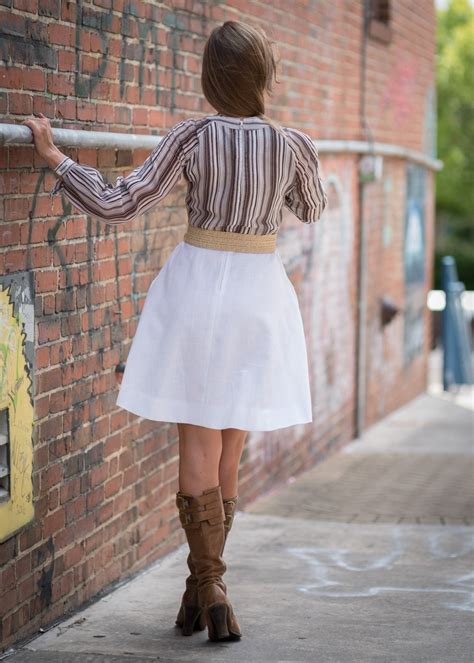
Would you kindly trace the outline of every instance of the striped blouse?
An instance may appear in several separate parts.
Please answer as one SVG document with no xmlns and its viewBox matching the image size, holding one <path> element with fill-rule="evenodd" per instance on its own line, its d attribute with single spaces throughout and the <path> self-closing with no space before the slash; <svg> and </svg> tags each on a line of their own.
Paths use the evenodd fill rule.
<svg viewBox="0 0 474 663">
<path fill-rule="evenodd" d="M 187 182 L 186 204 L 189 224 L 203 228 L 248 234 L 276 234 L 281 223 L 283 207 L 288 207 L 302 222 L 311 223 L 318 221 L 327 204 L 327 197 L 321 178 L 318 152 L 311 138 L 301 130 L 283 127 L 284 136 L 259 116 L 240 118 L 217 114 L 195 119 L 185 119 L 175 124 L 162 139 L 142 165 L 125 177 L 119 175 L 114 186 L 105 182 L 100 173 L 92 167 L 77 164 L 73 159 L 65 157 L 54 170 L 58 179 L 49 196 L 61 190 L 80 211 L 111 224 L 116 224 L 130 221 L 155 206 L 168 194 L 183 174 Z"/>
</svg>

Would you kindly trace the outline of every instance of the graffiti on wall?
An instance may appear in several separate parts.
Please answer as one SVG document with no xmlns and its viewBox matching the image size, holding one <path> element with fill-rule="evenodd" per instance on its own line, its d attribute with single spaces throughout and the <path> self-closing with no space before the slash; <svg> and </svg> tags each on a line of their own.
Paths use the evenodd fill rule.
<svg viewBox="0 0 474 663">
<path fill-rule="evenodd" d="M 314 422 L 326 422 L 352 400 L 355 387 L 355 345 L 354 304 L 351 298 L 354 269 L 354 248 L 353 201 L 351 193 L 356 174 L 352 160 L 348 159 L 340 169 L 323 173 L 328 195 L 328 205 L 318 222 L 309 224 L 299 221 L 289 211 L 280 228 L 277 246 L 284 266 L 297 294 L 306 337 Z M 285 449 L 291 449 L 308 429 L 308 423 L 267 432 L 252 431 L 244 450 L 243 462 L 270 463 Z M 325 450 L 339 441 L 338 432 L 333 437 L 325 442 Z"/>
<path fill-rule="evenodd" d="M 351 191 L 354 175 L 352 163 L 346 161 L 346 166 L 339 172 L 327 172 L 326 183 L 329 201 L 328 206 L 317 225 L 305 228 L 312 250 L 311 272 L 306 275 L 303 292 L 304 300 L 309 303 L 307 330 L 310 336 L 310 367 L 314 388 L 313 421 L 323 421 L 340 411 L 352 398 L 354 391 L 354 378 L 355 328 L 351 285 L 353 278 L 354 232 Z"/>
<path fill-rule="evenodd" d="M 143 9 L 140 2 L 129 1 L 125 3 L 120 16 L 92 8 L 80 0 L 76 4 L 76 62 L 74 84 L 75 97 L 84 98 L 94 98 L 94 91 L 101 87 L 102 80 L 111 77 L 108 72 L 110 47 L 108 41 L 117 28 L 121 36 L 120 59 L 118 71 L 120 99 L 127 99 L 127 86 L 137 91 L 139 103 L 144 103 L 145 86 L 151 86 L 154 104 L 168 108 L 173 112 L 177 105 L 176 96 L 179 91 L 178 68 L 182 39 L 188 38 L 189 28 L 184 17 L 173 11 L 159 8 L 154 8 L 152 17 L 142 17 Z M 95 47 L 103 56 L 97 59 L 97 66 L 95 70 L 86 74 L 81 73 L 81 48 L 83 51 L 84 28 L 97 37 Z M 168 60 L 168 53 L 171 53 L 171 80 L 169 85 L 160 82 L 160 64 L 163 72 L 162 58 Z M 130 108 L 124 107 L 119 110 L 126 124 L 131 120 Z M 200 20 L 205 34 L 206 17 L 201 15 Z M 137 70 L 132 66 L 131 61 L 137 62 Z M 169 35 L 163 30 L 162 26 L 167 26 Z"/>
<path fill-rule="evenodd" d="M 328 206 L 317 224 L 304 224 L 298 221 L 288 225 L 281 233 L 283 239 L 279 247 L 287 271 L 297 291 L 307 340 L 308 359 L 312 389 L 313 421 L 326 421 L 331 415 L 340 411 L 350 400 L 354 391 L 354 366 L 355 336 L 354 315 L 351 286 L 353 273 L 354 233 L 351 191 L 354 175 L 353 164 L 349 160 L 339 172 L 328 171 L 324 176 L 328 195 Z"/>
<path fill-rule="evenodd" d="M 410 363 L 414 357 L 423 351 L 424 333 L 425 289 L 425 208 L 426 172 L 424 168 L 416 164 L 408 163 L 406 167 L 406 194 L 403 255 L 405 290 L 404 341 L 403 345 L 404 365 Z"/>
<path fill-rule="evenodd" d="M 32 519 L 34 514 L 32 495 L 32 462 L 33 458 L 32 441 L 34 412 L 33 405 L 31 372 L 33 363 L 26 357 L 34 352 L 33 302 L 31 282 L 31 273 L 18 273 L 8 277 L 3 277 L 0 281 L 0 412 L 2 423 L 0 442 L 1 461 L 0 520 L 0 541 L 5 539 Z"/>
</svg>

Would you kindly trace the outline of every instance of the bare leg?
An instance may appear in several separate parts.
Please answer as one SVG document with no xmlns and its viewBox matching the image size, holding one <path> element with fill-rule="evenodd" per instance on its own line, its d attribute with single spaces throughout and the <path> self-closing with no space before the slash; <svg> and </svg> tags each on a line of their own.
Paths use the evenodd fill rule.
<svg viewBox="0 0 474 663">
<path fill-rule="evenodd" d="M 201 495 L 203 491 L 219 484 L 219 462 L 222 450 L 222 435 L 220 430 L 191 424 L 178 423 L 179 441 L 179 490 L 187 495 L 197 496 Z"/>
<path fill-rule="evenodd" d="M 228 515 L 225 502 L 226 494 L 220 485 L 219 470 L 223 447 L 223 431 L 190 424 L 179 424 L 178 426 L 179 436 L 179 491 L 189 496 L 187 500 L 187 507 L 191 503 L 191 521 L 197 523 L 196 529 L 187 522 L 183 525 L 189 545 L 188 565 L 191 572 L 186 581 L 186 589 L 176 621 L 183 629 L 183 635 L 191 635 L 196 628 L 201 629 L 207 625 L 210 640 L 237 639 L 241 636 L 240 628 L 226 593 L 227 588 L 221 577 L 227 568 L 222 555 L 229 526 L 226 527 Z M 214 514 L 219 511 L 223 518 L 198 518 L 195 511 L 200 505 L 204 506 Z M 229 451 L 228 458 L 233 457 L 235 465 L 235 454 L 230 454 L 231 449 L 239 448 L 235 441 L 235 434 L 231 439 L 235 442 L 228 445 Z M 177 499 L 181 519 L 182 512 L 189 513 L 180 507 Z"/>
<path fill-rule="evenodd" d="M 221 486 L 222 495 L 224 500 L 233 498 L 238 495 L 238 474 L 240 461 L 244 446 L 249 431 L 233 428 L 222 429 L 222 452 L 219 465 L 219 482 Z"/>
</svg>

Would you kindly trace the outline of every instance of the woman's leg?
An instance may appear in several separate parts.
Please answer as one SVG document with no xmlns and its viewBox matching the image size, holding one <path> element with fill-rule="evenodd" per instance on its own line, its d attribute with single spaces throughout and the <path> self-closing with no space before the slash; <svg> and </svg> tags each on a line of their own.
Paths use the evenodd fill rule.
<svg viewBox="0 0 474 663">
<path fill-rule="evenodd" d="M 233 428 L 222 429 L 222 452 L 219 465 L 219 480 L 224 500 L 233 498 L 238 495 L 238 474 L 240 462 L 244 446 L 249 431 Z"/>
<path fill-rule="evenodd" d="M 190 568 L 196 579 L 192 587 L 189 582 L 189 590 L 197 589 L 197 601 L 195 593 L 187 590 L 183 598 L 183 612 L 178 613 L 177 622 L 183 625 L 183 634 L 190 636 L 199 620 L 199 628 L 203 617 L 211 640 L 239 639 L 241 635 L 240 628 L 226 593 L 226 586 L 222 579 L 227 567 L 222 557 L 225 540 L 225 521 L 226 517 L 219 480 L 219 463 L 222 452 L 222 431 L 189 424 L 178 424 L 179 438 L 179 491 L 176 497 L 182 525 L 185 529 L 190 551 L 191 564 Z"/>
<path fill-rule="evenodd" d="M 203 491 L 219 484 L 219 465 L 222 449 L 222 435 L 220 430 L 186 423 L 178 423 L 179 441 L 179 490 L 186 494 L 196 496 L 201 495 Z"/>
</svg>

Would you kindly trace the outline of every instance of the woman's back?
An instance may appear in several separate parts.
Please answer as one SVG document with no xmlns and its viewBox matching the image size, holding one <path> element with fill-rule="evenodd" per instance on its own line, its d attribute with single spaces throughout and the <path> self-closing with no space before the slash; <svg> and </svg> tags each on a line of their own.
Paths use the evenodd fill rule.
<svg viewBox="0 0 474 663">
<path fill-rule="evenodd" d="M 301 221 L 310 223 L 318 220 L 327 202 L 319 171 L 318 153 L 310 137 L 298 129 L 283 127 L 282 134 L 260 116 L 240 118 L 217 114 L 195 119 L 189 118 L 179 122 L 172 127 L 142 165 L 125 178 L 119 177 L 115 185 L 106 184 L 98 171 L 67 158 L 54 170 L 61 179 L 53 189 L 52 194 L 63 188 L 72 202 L 83 211 L 111 223 L 118 223 L 130 220 L 152 207 L 166 196 L 183 174 L 188 184 L 186 199 L 188 221 L 191 226 L 237 233 L 263 235 L 277 233 L 282 219 L 282 210 L 285 205 L 294 212 Z"/>
<path fill-rule="evenodd" d="M 219 115 L 214 115 L 195 120 L 191 119 L 179 124 L 185 161 L 184 175 L 188 183 L 186 201 L 190 225 L 211 229 L 248 234 L 261 234 L 276 233 L 281 223 L 282 209 L 285 204 L 294 209 L 306 220 L 311 220 L 318 216 L 324 203 L 324 193 L 317 171 L 317 154 L 310 138 L 298 130 L 285 128 L 284 135 L 259 116 L 241 118 Z"/>
</svg>

